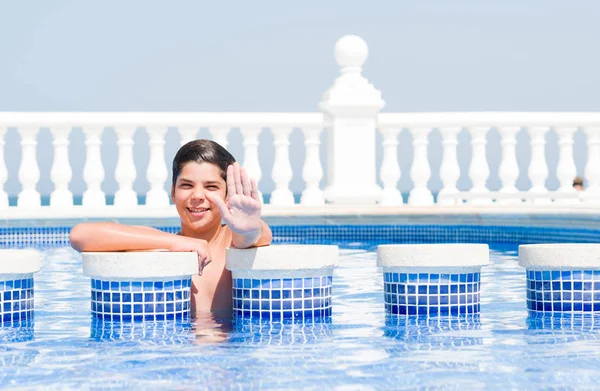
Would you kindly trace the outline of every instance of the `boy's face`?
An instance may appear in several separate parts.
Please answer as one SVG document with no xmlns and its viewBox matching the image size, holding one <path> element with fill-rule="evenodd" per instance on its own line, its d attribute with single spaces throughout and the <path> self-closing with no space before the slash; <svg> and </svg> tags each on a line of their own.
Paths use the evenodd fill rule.
<svg viewBox="0 0 600 391">
<path fill-rule="evenodd" d="M 217 206 L 210 203 L 205 195 L 208 192 L 214 192 L 218 196 L 225 200 L 226 196 L 226 183 L 221 176 L 220 170 L 216 165 L 209 163 L 202 163 L 190 162 L 184 165 L 176 182 L 172 188 L 171 195 L 182 223 L 182 233 L 191 232 L 201 233 L 209 230 L 221 224 L 221 217 L 220 212 Z"/>
</svg>

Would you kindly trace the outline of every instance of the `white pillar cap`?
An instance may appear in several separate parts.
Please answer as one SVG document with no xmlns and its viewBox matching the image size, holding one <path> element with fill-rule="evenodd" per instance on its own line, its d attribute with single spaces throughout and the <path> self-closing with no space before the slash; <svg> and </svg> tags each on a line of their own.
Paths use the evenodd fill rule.
<svg viewBox="0 0 600 391">
<path fill-rule="evenodd" d="M 407 244 L 403 245 L 382 245 L 378 247 L 377 256 L 377 265 L 383 267 L 436 267 L 440 268 L 463 267 L 472 267 L 481 266 L 489 264 L 489 249 L 487 244 Z"/>
<path fill-rule="evenodd" d="M 600 269 L 600 244 L 577 244 L 565 243 L 563 244 L 545 244 L 523 245 L 519 246 L 519 262 L 520 266 L 530 269 L 544 269 L 548 270 L 565 269 Z"/>
<path fill-rule="evenodd" d="M 26 274 L 39 272 L 40 268 L 40 262 L 41 256 L 39 252 L 34 250 L 8 249 L 2 249 L 0 252 L 0 275 L 9 274 Z"/>
<path fill-rule="evenodd" d="M 238 270 L 305 270 L 329 268 L 336 267 L 339 263 L 339 250 L 337 246 L 327 245 L 273 245 L 269 246 L 247 249 L 243 249 L 227 248 L 227 255 L 226 268 L 231 271 Z"/>
<path fill-rule="evenodd" d="M 198 258 L 196 252 L 179 252 L 150 251 L 146 252 L 92 252 L 82 253 L 83 265 L 83 275 L 98 278 L 137 278 L 135 279 L 170 277 L 192 276 L 198 273 Z"/>
</svg>

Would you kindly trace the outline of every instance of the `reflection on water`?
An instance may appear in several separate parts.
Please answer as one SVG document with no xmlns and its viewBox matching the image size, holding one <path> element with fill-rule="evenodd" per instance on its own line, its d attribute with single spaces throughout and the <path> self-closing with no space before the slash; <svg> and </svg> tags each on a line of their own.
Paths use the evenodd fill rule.
<svg viewBox="0 0 600 391">
<path fill-rule="evenodd" d="M 233 324 L 233 329 L 234 333 L 229 341 L 255 345 L 304 345 L 311 344 L 328 339 L 332 337 L 331 323 L 331 318 L 326 317 L 324 318 L 318 318 L 302 320 L 283 320 L 278 322 L 244 318 L 235 318 Z"/>
<path fill-rule="evenodd" d="M 435 347 L 450 347 L 476 345 L 482 344 L 482 338 L 475 335 L 469 331 L 480 330 L 481 326 L 479 314 L 470 314 L 459 316 L 442 316 L 438 317 L 416 316 L 401 316 L 387 315 L 385 321 L 384 336 L 409 343 L 423 343 Z"/>
<path fill-rule="evenodd" d="M 92 316 L 90 330 L 90 336 L 93 340 L 100 341 L 124 341 L 143 342 L 146 344 L 189 344 L 193 340 L 192 327 L 190 322 L 173 320 L 167 321 L 129 322 L 104 321 Z"/>
<path fill-rule="evenodd" d="M 529 311 L 526 321 L 528 330 L 532 331 L 533 335 L 544 338 L 530 340 L 531 344 L 542 343 L 562 343 L 580 340 L 600 340 L 600 314 L 584 313 L 577 313 L 543 312 Z"/>
<path fill-rule="evenodd" d="M 39 353 L 35 350 L 29 349 L 22 343 L 34 340 L 34 321 L 30 319 L 17 322 L 7 323 L 0 323 L 0 366 L 4 368 L 7 367 L 25 365 L 31 363 Z"/>
</svg>

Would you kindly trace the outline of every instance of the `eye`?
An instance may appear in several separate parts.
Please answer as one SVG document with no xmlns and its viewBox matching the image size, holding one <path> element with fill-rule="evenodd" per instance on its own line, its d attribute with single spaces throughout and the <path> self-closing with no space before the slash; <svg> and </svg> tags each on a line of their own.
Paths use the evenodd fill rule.
<svg viewBox="0 0 600 391">
<path fill-rule="evenodd" d="M 215 191 L 219 189 L 219 187 L 215 185 L 210 185 L 206 187 L 208 188 L 206 189 Z"/>
<path fill-rule="evenodd" d="M 191 184 L 185 183 L 184 184 L 180 184 L 180 188 L 190 188 L 192 187 Z"/>
</svg>

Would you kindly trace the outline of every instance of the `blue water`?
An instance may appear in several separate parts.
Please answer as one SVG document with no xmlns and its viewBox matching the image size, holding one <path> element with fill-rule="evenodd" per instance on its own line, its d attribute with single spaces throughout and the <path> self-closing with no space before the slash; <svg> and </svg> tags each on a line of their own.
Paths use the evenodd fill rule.
<svg viewBox="0 0 600 391">
<path fill-rule="evenodd" d="M 207 318 L 199 319 L 192 324 L 155 323 L 126 325 L 94 322 L 89 313 L 90 281 L 83 276 L 80 256 L 69 248 L 52 248 L 43 250 L 42 272 L 36 275 L 36 310 L 35 325 L 0 329 L 0 385 L 7 388 L 82 389 L 96 388 L 175 389 L 382 389 L 418 388 L 487 389 L 595 388 L 600 380 L 600 321 L 593 319 L 552 321 L 527 317 L 525 306 L 525 274 L 517 263 L 517 245 L 492 245 L 492 264 L 482 270 L 481 315 L 462 318 L 387 318 L 383 312 L 382 273 L 376 266 L 376 245 L 356 243 L 341 250 L 341 264 L 334 274 L 333 315 L 330 321 L 310 324 L 243 323 Z"/>
</svg>

